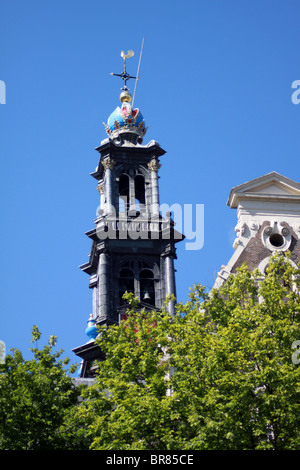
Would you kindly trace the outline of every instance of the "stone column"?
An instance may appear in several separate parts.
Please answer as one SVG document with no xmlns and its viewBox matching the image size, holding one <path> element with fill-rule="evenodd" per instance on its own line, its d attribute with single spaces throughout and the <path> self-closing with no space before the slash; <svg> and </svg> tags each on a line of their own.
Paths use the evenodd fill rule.
<svg viewBox="0 0 300 470">
<path fill-rule="evenodd" d="M 156 159 L 152 159 L 148 164 L 148 167 L 151 172 L 151 216 L 155 218 L 159 217 L 159 198 L 158 177 L 158 171 L 161 166 Z"/>
<path fill-rule="evenodd" d="M 108 318 L 109 314 L 109 304 L 110 306 L 109 297 L 110 299 L 109 292 L 109 256 L 106 252 L 102 252 L 99 256 L 98 273 L 98 307 L 99 305 L 98 317 L 102 318 L 104 317 Z"/>
<path fill-rule="evenodd" d="M 92 306 L 93 308 L 92 313 L 93 311 L 92 318 L 95 319 L 96 319 L 98 315 L 99 308 L 98 307 L 98 278 L 97 274 L 93 274 L 90 278 L 90 281 L 89 286 L 92 290 L 93 296 L 92 295 L 93 302 Z"/>
<path fill-rule="evenodd" d="M 135 215 L 136 211 L 135 200 L 135 182 L 134 175 L 135 173 L 133 169 L 130 169 L 129 172 L 129 177 L 130 175 L 129 182 L 129 199 L 128 204 L 129 202 L 129 210 L 128 214 L 131 215 Z"/>
<path fill-rule="evenodd" d="M 97 293 L 98 289 L 97 287 L 93 287 L 92 292 L 93 311 L 93 318 L 96 319 L 98 315 L 99 308 L 98 307 L 98 297 Z"/>
<path fill-rule="evenodd" d="M 104 188 L 104 184 L 103 182 L 99 182 L 97 188 L 98 191 L 100 195 L 100 210 L 102 210 L 102 214 L 104 212 L 105 208 L 105 203 Z"/>
<path fill-rule="evenodd" d="M 113 204 L 113 169 L 115 165 L 115 161 L 109 157 L 106 157 L 103 161 L 102 163 L 105 171 L 105 187 L 106 209 L 106 213 L 110 215 L 114 215 L 115 211 Z"/>
<path fill-rule="evenodd" d="M 166 293 L 167 295 L 172 294 L 176 296 L 175 272 L 174 267 L 174 261 L 173 256 L 170 252 L 164 259 L 165 265 L 165 279 Z M 170 314 L 173 315 L 175 314 L 175 301 L 170 301 L 167 306 L 167 308 Z"/>
</svg>

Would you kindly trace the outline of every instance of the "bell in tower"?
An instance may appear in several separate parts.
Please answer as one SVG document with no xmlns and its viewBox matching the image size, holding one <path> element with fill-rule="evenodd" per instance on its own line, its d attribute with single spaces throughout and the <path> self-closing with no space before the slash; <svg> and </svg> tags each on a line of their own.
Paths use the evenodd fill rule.
<svg viewBox="0 0 300 470">
<path fill-rule="evenodd" d="M 144 146 L 143 141 L 147 128 L 139 108 L 133 108 L 130 91 L 127 87 L 127 82 L 131 77 L 126 70 L 126 59 L 134 55 L 130 50 L 127 55 L 121 53 L 124 60 L 124 72 L 116 75 L 124 79 L 124 86 L 120 95 L 121 104 L 110 115 L 105 126 L 107 137 L 96 150 L 99 154 L 99 164 L 91 176 L 97 180 L 97 187 L 100 194 L 100 204 L 94 228 L 85 234 L 91 239 L 91 250 L 88 261 L 79 268 L 90 276 L 90 287 L 93 293 L 93 309 L 92 318 L 95 325 L 107 325 L 118 324 L 127 311 L 127 305 L 123 298 L 124 292 L 131 292 L 138 298 L 141 308 L 161 310 L 168 294 L 176 294 L 174 260 L 176 256 L 175 244 L 183 239 L 183 235 L 174 229 L 174 224 L 170 216 L 163 218 L 160 212 L 158 173 L 161 166 L 160 159 L 166 153 L 154 139 Z M 93 361 L 104 358 L 93 338 L 85 344 L 72 350 L 82 359 L 80 377 L 94 377 Z M 174 302 L 170 302 L 167 307 L 170 315 L 174 315 Z"/>
</svg>

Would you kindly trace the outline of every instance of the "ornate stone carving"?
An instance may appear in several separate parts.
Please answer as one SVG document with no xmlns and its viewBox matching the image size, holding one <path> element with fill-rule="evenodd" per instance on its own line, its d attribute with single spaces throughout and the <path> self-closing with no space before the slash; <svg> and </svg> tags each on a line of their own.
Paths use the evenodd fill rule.
<svg viewBox="0 0 300 470">
<path fill-rule="evenodd" d="M 273 231 L 273 230 L 272 226 L 268 226 L 264 229 L 266 230 L 264 231 L 266 235 L 271 235 Z"/>
<path fill-rule="evenodd" d="M 290 234 L 288 233 L 290 233 L 288 228 L 287 227 L 283 227 L 281 232 L 283 236 L 286 236 Z"/>
<path fill-rule="evenodd" d="M 264 244 L 269 250 L 274 251 L 278 250 L 279 251 L 286 251 L 289 247 L 291 243 L 291 234 L 289 229 L 276 220 L 272 220 L 269 226 L 265 227 L 262 233 L 262 240 Z"/>
<path fill-rule="evenodd" d="M 113 169 L 115 165 L 116 162 L 112 159 L 109 157 L 105 158 L 102 163 L 105 170 L 109 169 Z"/>
<path fill-rule="evenodd" d="M 260 227 L 260 224 L 258 222 L 254 221 L 252 221 L 250 225 L 250 229 L 256 231 L 258 231 Z"/>
<path fill-rule="evenodd" d="M 148 168 L 153 171 L 157 171 L 161 168 L 161 164 L 155 159 L 151 160 L 148 164 Z"/>
<path fill-rule="evenodd" d="M 237 237 L 240 237 L 244 235 L 246 231 L 247 225 L 248 224 L 239 222 L 236 226 L 235 229 L 236 234 L 237 232 Z"/>
<path fill-rule="evenodd" d="M 100 183 L 97 185 L 97 189 L 101 196 L 104 192 L 104 184 L 102 183 Z"/>
</svg>

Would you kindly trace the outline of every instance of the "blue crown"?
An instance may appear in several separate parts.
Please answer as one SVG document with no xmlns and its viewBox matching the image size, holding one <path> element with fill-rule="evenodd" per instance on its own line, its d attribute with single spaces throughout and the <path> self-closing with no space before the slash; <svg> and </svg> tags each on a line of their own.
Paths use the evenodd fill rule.
<svg viewBox="0 0 300 470">
<path fill-rule="evenodd" d="M 120 97 L 122 104 L 121 108 L 117 107 L 108 118 L 107 124 L 104 123 L 105 128 L 107 133 L 109 137 L 113 139 L 117 137 L 122 133 L 133 133 L 143 138 L 147 130 L 145 126 L 145 122 L 143 116 L 138 108 L 132 110 L 132 106 L 130 104 L 131 96 L 129 92 L 122 92 Z"/>
</svg>

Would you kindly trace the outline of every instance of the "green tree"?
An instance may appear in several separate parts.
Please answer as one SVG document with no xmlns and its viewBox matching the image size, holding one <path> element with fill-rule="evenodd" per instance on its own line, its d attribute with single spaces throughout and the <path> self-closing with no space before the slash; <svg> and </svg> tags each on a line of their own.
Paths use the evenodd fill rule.
<svg viewBox="0 0 300 470">
<path fill-rule="evenodd" d="M 32 341 L 36 345 L 31 349 L 34 358 L 25 361 L 20 351 L 16 349 L 12 350 L 12 354 L 7 355 L 4 364 L 0 364 L 0 450 L 74 449 L 87 448 L 82 428 L 71 426 L 74 422 L 72 417 L 78 405 L 78 400 L 82 389 L 74 387 L 70 374 L 75 371 L 73 365 L 66 371 L 66 365 L 70 362 L 68 358 L 62 359 L 62 350 L 54 351 L 57 339 L 54 335 L 50 337 L 47 345 L 40 349 L 36 346 L 41 335 L 38 329 L 35 325 L 32 331 Z"/>
<path fill-rule="evenodd" d="M 203 287 L 195 285 L 186 304 L 178 304 L 176 316 L 170 317 L 165 311 L 150 313 L 138 310 L 136 301 L 131 294 L 126 297 L 131 306 L 128 318 L 119 325 L 101 329 L 97 342 L 106 354 L 106 360 L 100 363 L 95 385 L 86 390 L 86 399 L 78 409 L 77 418 L 87 427 L 92 449 L 292 449 L 300 448 L 299 414 L 300 392 L 299 384 L 300 367 L 292 361 L 292 344 L 300 338 L 300 322 L 299 270 L 293 267 L 287 256 L 275 255 L 270 261 L 266 276 L 262 280 L 260 272 L 249 272 L 245 265 L 219 289 L 207 295 Z"/>
</svg>

